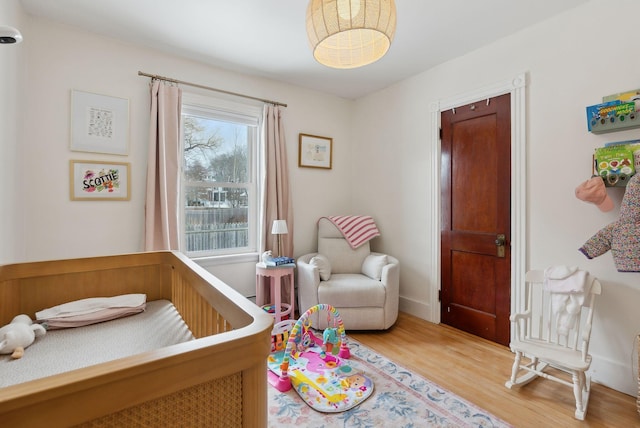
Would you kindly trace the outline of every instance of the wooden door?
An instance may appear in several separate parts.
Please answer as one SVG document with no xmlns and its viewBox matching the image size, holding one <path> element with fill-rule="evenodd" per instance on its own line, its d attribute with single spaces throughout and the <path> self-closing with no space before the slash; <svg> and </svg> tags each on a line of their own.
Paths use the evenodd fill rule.
<svg viewBox="0 0 640 428">
<path fill-rule="evenodd" d="M 442 112 L 441 202 L 442 206 L 441 254 L 441 321 L 446 324 L 501 344 L 508 345 L 510 337 L 509 313 L 510 309 L 510 184 L 511 170 L 510 147 L 510 94 L 501 96 Z"/>
</svg>

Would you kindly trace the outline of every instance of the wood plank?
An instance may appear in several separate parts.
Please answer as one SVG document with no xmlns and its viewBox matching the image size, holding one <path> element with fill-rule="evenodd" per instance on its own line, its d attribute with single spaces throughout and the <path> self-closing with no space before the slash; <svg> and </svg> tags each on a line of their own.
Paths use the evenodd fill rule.
<svg viewBox="0 0 640 428">
<path fill-rule="evenodd" d="M 397 363 L 419 374 L 515 426 L 536 428 L 550 426 L 575 427 L 640 427 L 640 419 L 636 406 L 636 398 L 592 382 L 591 395 L 585 421 L 574 420 L 575 404 L 571 388 L 543 379 L 539 379 L 520 389 L 511 390 L 504 387 L 505 381 L 509 378 L 514 356 L 508 348 L 442 324 L 435 324 L 401 312 L 397 323 L 387 331 L 348 331 L 348 335 Z"/>
</svg>

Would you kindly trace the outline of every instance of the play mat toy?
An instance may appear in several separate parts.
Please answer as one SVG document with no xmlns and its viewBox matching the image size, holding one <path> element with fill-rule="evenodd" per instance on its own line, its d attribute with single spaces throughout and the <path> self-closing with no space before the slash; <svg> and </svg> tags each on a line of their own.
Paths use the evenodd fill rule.
<svg viewBox="0 0 640 428">
<path fill-rule="evenodd" d="M 270 384 L 282 392 L 288 391 L 292 386 L 304 401 L 315 410 L 328 413 L 341 412 L 351 409 L 367 399 L 374 391 L 373 381 L 349 362 L 350 355 L 343 323 L 336 309 L 326 304 L 319 304 L 309 309 L 297 320 L 288 320 L 277 323 L 272 332 L 272 349 L 268 359 L 268 375 Z M 312 330 L 309 316 L 318 311 L 327 311 L 328 325 L 321 337 Z"/>
</svg>

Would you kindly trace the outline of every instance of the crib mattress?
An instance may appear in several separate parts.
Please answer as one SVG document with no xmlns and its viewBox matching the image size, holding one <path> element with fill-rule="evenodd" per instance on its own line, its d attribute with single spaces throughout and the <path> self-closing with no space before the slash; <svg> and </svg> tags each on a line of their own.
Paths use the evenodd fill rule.
<svg viewBox="0 0 640 428">
<path fill-rule="evenodd" d="M 10 355 L 0 355 L 0 388 L 105 362 L 180 343 L 194 339 L 186 324 L 172 303 L 167 300 L 148 301 L 145 311 L 138 314 L 106 322 L 82 327 L 48 331 L 44 336 L 37 338 L 35 342 L 25 350 L 24 356 L 19 359 L 12 359 Z"/>
</svg>

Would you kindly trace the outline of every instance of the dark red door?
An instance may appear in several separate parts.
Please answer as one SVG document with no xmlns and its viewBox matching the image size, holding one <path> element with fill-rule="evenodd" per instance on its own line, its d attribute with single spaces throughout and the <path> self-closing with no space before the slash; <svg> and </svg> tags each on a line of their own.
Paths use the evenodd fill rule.
<svg viewBox="0 0 640 428">
<path fill-rule="evenodd" d="M 507 346 L 510 339 L 510 209 L 511 205 L 510 194 L 511 166 L 510 151 L 510 94 L 501 96 L 446 111 L 441 114 L 442 131 L 441 186 L 442 219 L 441 242 L 441 319 L 443 323 Z"/>
</svg>

